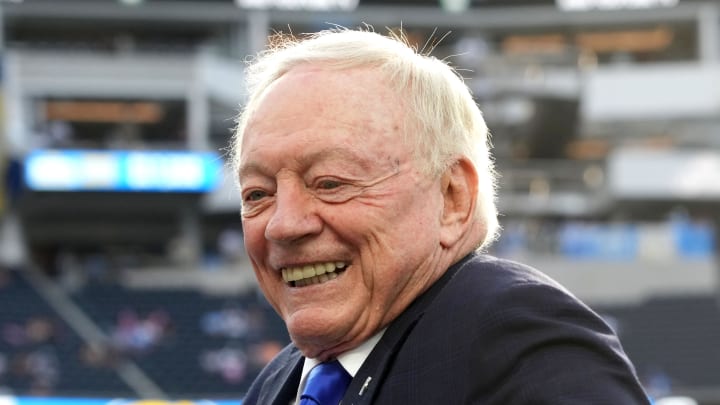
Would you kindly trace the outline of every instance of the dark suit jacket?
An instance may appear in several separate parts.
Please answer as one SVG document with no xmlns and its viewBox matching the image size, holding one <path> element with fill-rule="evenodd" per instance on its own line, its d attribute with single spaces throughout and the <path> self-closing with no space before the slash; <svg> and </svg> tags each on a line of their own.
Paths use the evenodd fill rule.
<svg viewBox="0 0 720 405">
<path fill-rule="evenodd" d="M 605 405 L 648 404 L 648 400 L 636 377 L 633 367 L 624 353 L 616 336 L 602 319 L 551 279 L 528 266 L 483 255 L 471 254 L 448 269 L 447 273 L 392 323 L 353 379 L 341 404 L 390 404 L 394 405 L 457 404 L 573 404 L 601 404 Z M 290 344 L 261 372 L 244 399 L 243 405 L 288 405 L 295 397 L 302 368 L 302 354 Z"/>
</svg>

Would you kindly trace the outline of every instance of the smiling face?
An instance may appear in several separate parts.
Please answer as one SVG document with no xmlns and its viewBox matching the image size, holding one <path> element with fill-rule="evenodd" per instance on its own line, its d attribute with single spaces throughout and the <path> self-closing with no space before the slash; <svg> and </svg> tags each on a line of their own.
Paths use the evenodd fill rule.
<svg viewBox="0 0 720 405">
<path fill-rule="evenodd" d="M 369 68 L 335 71 L 302 65 L 289 71 L 268 89 L 250 118 L 243 136 L 239 159 L 239 177 L 243 203 L 243 220 L 246 248 L 263 292 L 284 320 L 294 342 L 306 356 L 327 359 L 355 347 L 387 325 L 444 272 L 446 268 L 440 241 L 440 233 L 443 199 L 440 179 L 428 179 L 417 168 L 411 151 L 403 141 L 403 123 L 402 99 L 387 87 L 378 72 Z"/>
</svg>

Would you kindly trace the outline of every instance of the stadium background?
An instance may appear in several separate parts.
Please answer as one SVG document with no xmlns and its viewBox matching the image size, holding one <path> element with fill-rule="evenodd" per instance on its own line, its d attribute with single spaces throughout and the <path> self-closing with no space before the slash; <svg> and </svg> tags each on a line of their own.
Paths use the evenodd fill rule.
<svg viewBox="0 0 720 405">
<path fill-rule="evenodd" d="M 0 2 L 0 34 L 2 103 L 0 238 L 0 404 L 51 404 L 49 397 L 87 405 L 115 398 L 164 400 L 118 403 L 202 403 L 203 398 L 237 404 L 257 371 L 289 340 L 281 323 L 258 292 L 243 249 L 238 200 L 231 175 L 223 165 L 234 117 L 243 102 L 243 59 L 263 48 L 270 32 L 308 33 L 336 24 L 352 27 L 368 22 L 378 31 L 402 27 L 412 41 L 453 62 L 468 80 L 492 130 L 501 184 L 499 203 L 504 233 L 491 253 L 531 263 L 556 278 L 603 315 L 616 329 L 652 397 L 687 396 L 702 404 L 720 404 L 720 322 L 716 231 L 720 213 L 720 4 L 712 1 L 514 0 L 474 0 L 453 4 L 428 0 L 293 1 L 171 0 L 18 0 Z"/>
</svg>

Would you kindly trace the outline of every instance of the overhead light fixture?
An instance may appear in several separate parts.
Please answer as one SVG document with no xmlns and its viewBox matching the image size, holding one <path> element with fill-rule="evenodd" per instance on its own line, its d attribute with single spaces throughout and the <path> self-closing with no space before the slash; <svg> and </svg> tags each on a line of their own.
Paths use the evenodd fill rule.
<svg viewBox="0 0 720 405">
<path fill-rule="evenodd" d="M 330 10 L 336 10 L 351 11 L 357 8 L 359 0 L 235 0 L 235 4 L 239 7 L 245 9 L 268 9 L 291 10 L 325 11 Z"/>
<path fill-rule="evenodd" d="M 124 5 L 131 6 L 136 6 L 144 2 L 144 0 L 119 0 L 120 3 Z"/>
<path fill-rule="evenodd" d="M 678 6 L 679 0 L 555 0 L 557 7 L 564 11 L 581 11 L 604 10 L 638 9 L 665 8 Z"/>
<path fill-rule="evenodd" d="M 443 10 L 452 13 L 460 13 L 466 11 L 470 6 L 472 0 L 440 0 L 440 5 Z"/>
</svg>

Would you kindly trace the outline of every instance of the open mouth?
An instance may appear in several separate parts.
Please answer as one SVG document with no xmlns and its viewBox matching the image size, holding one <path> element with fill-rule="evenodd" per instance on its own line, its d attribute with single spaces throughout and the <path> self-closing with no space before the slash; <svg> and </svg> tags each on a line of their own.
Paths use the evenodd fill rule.
<svg viewBox="0 0 720 405">
<path fill-rule="evenodd" d="M 290 287 L 302 287 L 316 284 L 320 284 L 331 280 L 337 277 L 340 273 L 344 272 L 348 265 L 343 262 L 327 262 L 294 267 L 282 268 L 282 275 L 283 279 Z"/>
</svg>

